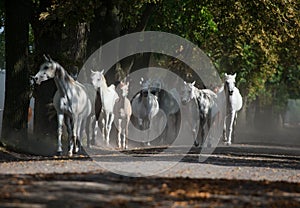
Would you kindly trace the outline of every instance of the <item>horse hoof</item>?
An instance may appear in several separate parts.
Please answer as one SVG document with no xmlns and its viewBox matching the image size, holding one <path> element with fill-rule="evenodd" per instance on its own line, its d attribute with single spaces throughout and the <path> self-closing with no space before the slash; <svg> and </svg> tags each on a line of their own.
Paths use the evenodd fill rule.
<svg viewBox="0 0 300 208">
<path fill-rule="evenodd" d="M 225 144 L 226 146 L 230 146 L 231 144 L 231 142 L 226 141 Z"/>
<path fill-rule="evenodd" d="M 75 154 L 76 154 L 81 150 L 79 148 L 75 148 Z"/>
<path fill-rule="evenodd" d="M 63 152 L 61 151 L 59 151 L 55 154 L 58 156 L 62 156 L 63 154 Z"/>
<path fill-rule="evenodd" d="M 199 142 L 198 141 L 194 141 L 194 146 L 197 147 L 199 146 Z"/>
<path fill-rule="evenodd" d="M 68 152 L 68 156 L 71 157 L 73 156 L 73 153 L 72 152 Z"/>
</svg>

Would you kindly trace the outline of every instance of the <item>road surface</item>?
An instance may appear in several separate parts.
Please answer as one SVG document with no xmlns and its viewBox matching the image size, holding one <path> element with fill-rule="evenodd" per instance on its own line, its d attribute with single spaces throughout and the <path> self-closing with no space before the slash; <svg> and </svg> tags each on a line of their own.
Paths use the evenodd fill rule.
<svg viewBox="0 0 300 208">
<path fill-rule="evenodd" d="M 223 146 L 217 148 L 212 155 L 208 155 L 206 160 L 199 162 L 199 149 L 193 148 L 186 154 L 183 147 L 172 148 L 166 153 L 164 147 L 137 149 L 126 151 L 121 154 L 116 154 L 116 151 L 95 149 L 88 155 L 79 155 L 69 158 L 65 156 L 55 157 L 45 157 L 20 154 L 1 149 L 0 154 L 0 207 L 300 207 L 300 149 L 296 148 L 272 146 L 234 145 L 229 147 Z M 152 174 L 154 170 L 161 170 Z"/>
</svg>

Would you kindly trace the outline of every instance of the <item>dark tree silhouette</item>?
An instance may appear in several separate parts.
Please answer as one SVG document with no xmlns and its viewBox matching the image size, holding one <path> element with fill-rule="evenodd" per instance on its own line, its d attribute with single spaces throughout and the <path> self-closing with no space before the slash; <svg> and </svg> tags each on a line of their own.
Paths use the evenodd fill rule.
<svg viewBox="0 0 300 208">
<path fill-rule="evenodd" d="M 28 59 L 28 50 L 29 28 L 30 0 L 5 0 L 6 19 L 5 17 L 6 25 L 5 24 L 6 35 L 6 46 L 5 50 L 6 54 L 6 80 L 5 105 L 2 137 L 5 139 L 9 139 L 12 134 L 17 139 L 22 139 L 27 137 L 27 123 L 29 100 L 29 82 Z"/>
</svg>

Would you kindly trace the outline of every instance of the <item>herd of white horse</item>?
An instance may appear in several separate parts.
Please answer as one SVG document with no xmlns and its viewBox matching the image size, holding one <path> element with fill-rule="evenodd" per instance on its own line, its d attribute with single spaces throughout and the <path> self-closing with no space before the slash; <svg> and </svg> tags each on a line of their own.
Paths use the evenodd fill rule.
<svg viewBox="0 0 300 208">
<path fill-rule="evenodd" d="M 145 131 L 148 138 L 143 138 L 142 141 L 149 145 L 152 137 L 150 129 L 153 129 L 153 119 L 161 109 L 167 117 L 173 116 L 174 123 L 172 132 L 176 131 L 178 127 L 178 112 L 180 112 L 181 104 L 186 105 L 191 102 L 193 107 L 191 114 L 190 127 L 193 133 L 194 145 L 203 145 L 208 131 L 214 123 L 214 121 L 220 117 L 216 100 L 222 93 L 225 94 L 226 102 L 226 109 L 224 123 L 223 139 L 226 144 L 230 145 L 232 141 L 233 129 L 237 113 L 242 107 L 242 97 L 238 89 L 235 85 L 236 74 L 232 75 L 225 74 L 224 85 L 215 91 L 208 89 L 199 89 L 195 86 L 195 82 L 191 83 L 184 82 L 184 85 L 181 96 L 174 88 L 168 92 L 162 89 L 162 83 L 157 80 L 145 80 L 141 77 L 140 86 L 140 90 L 130 101 L 128 97 L 129 82 L 125 81 L 121 81 L 117 86 L 113 85 L 108 86 L 104 74 L 104 70 L 100 71 L 91 71 L 91 84 L 83 84 L 71 77 L 61 65 L 53 60 L 48 56 L 44 56 L 46 61 L 40 67 L 39 71 L 34 77 L 35 83 L 38 84 L 49 79 L 53 78 L 57 87 L 57 90 L 53 98 L 53 103 L 57 113 L 58 125 L 58 147 L 57 152 L 62 155 L 62 141 L 63 125 L 65 124 L 68 135 L 69 146 L 68 155 L 71 156 L 75 153 L 79 152 L 82 144 L 83 132 L 87 133 L 87 146 L 90 147 L 91 141 L 95 143 L 95 136 L 101 127 L 102 137 L 106 145 L 110 145 L 110 136 L 112 125 L 115 121 L 118 134 L 117 139 L 117 146 L 121 149 L 128 149 L 129 125 L 131 121 L 141 130 Z M 90 140 L 89 126 L 93 119 L 95 122 Z M 197 124 L 199 127 L 200 136 L 198 136 Z M 168 129 L 168 122 L 165 128 L 165 133 Z M 161 137 L 167 137 L 163 133 Z"/>
</svg>

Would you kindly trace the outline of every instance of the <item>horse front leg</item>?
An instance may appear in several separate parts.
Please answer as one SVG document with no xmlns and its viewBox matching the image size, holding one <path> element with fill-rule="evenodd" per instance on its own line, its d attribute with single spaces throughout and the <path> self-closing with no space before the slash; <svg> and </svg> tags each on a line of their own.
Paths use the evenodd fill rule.
<svg viewBox="0 0 300 208">
<path fill-rule="evenodd" d="M 147 128 L 147 142 L 148 140 L 147 144 L 148 146 L 152 146 L 151 145 L 150 141 L 152 140 L 152 133 L 151 135 L 152 126 L 151 117 L 147 119 L 146 127 L 147 125 L 146 130 Z"/>
<path fill-rule="evenodd" d="M 58 119 L 58 127 L 57 131 L 58 135 L 58 145 L 57 154 L 60 155 L 61 155 L 63 150 L 62 149 L 62 143 L 61 141 L 63 129 L 64 116 L 63 114 L 59 114 L 57 115 Z"/>
<path fill-rule="evenodd" d="M 199 146 L 198 137 L 197 128 L 197 124 L 195 123 L 190 125 L 192 126 L 192 130 L 191 128 L 192 131 L 192 135 L 194 140 L 194 144 L 197 148 Z"/>
<path fill-rule="evenodd" d="M 104 118 L 104 114 L 101 120 L 102 126 L 102 138 L 104 143 L 106 139 L 106 133 L 107 135 L 106 129 L 106 125 L 107 121 L 106 118 L 106 114 Z"/>
<path fill-rule="evenodd" d="M 224 120 L 223 133 L 223 142 L 226 143 L 227 141 L 227 122 L 228 116 L 225 116 Z"/>
<path fill-rule="evenodd" d="M 95 145 L 96 135 L 97 137 L 98 131 L 97 133 L 98 124 L 98 120 L 95 119 L 97 118 L 93 119 L 92 119 L 91 123 L 92 129 L 91 144 L 94 145 Z"/>
<path fill-rule="evenodd" d="M 121 129 L 122 133 L 121 134 L 121 139 L 122 137 L 121 141 L 122 139 L 121 144 L 122 142 L 121 146 L 122 144 L 122 149 L 127 149 L 126 145 L 127 146 L 126 142 L 127 144 L 126 139 L 126 132 L 125 127 Z"/>
<path fill-rule="evenodd" d="M 93 116 L 88 116 L 86 120 L 86 124 L 82 127 L 85 128 L 87 139 L 87 148 L 90 148 L 91 144 L 91 142 L 93 139 L 90 134 L 91 132 L 90 133 L 91 128 L 90 130 L 91 125 L 95 124 L 94 123 L 92 117 Z M 92 134 L 93 136 L 93 133 Z"/>
<path fill-rule="evenodd" d="M 111 114 L 107 114 L 107 118 L 106 116 L 107 119 L 106 124 L 107 122 L 106 131 L 107 131 L 106 134 L 106 139 L 107 145 L 109 145 L 110 133 L 113 121 L 114 121 L 114 115 L 113 113 Z"/>
<path fill-rule="evenodd" d="M 86 134 L 87 144 L 88 146 L 89 144 L 89 129 L 87 128 L 87 124 L 89 121 L 89 116 L 87 117 L 82 119 L 80 123 L 79 121 L 78 128 L 77 132 L 78 137 L 77 141 L 78 143 L 77 148 L 77 152 L 81 152 L 82 147 L 83 143 L 82 144 L 83 134 L 84 130 Z"/>
<path fill-rule="evenodd" d="M 96 117 L 92 123 L 93 130 L 92 133 L 92 139 L 91 144 L 94 145 L 96 144 L 96 138 L 98 134 L 98 130 L 99 126 L 98 119 L 97 121 Z"/>
<path fill-rule="evenodd" d="M 118 120 L 118 139 L 117 144 L 118 142 L 118 148 L 122 148 L 121 137 L 121 133 L 122 129 L 121 126 L 122 120 L 120 117 Z"/>
<path fill-rule="evenodd" d="M 230 115 L 230 120 L 229 129 L 228 138 L 227 145 L 230 145 L 232 141 L 231 142 L 233 130 L 233 126 L 235 118 L 236 111 L 232 111 Z"/>
<path fill-rule="evenodd" d="M 126 121 L 125 128 L 124 143 L 124 148 L 127 149 L 128 149 L 128 141 L 129 129 L 128 131 L 129 127 L 130 117 L 128 117 Z"/>
<path fill-rule="evenodd" d="M 72 134 L 73 124 L 70 118 L 68 116 L 66 117 L 65 118 L 65 124 L 67 129 L 68 137 L 68 138 L 69 143 L 72 139 Z M 70 149 L 70 144 L 69 147 Z"/>
<path fill-rule="evenodd" d="M 205 137 L 205 123 L 201 122 L 200 123 L 201 136 L 200 137 L 201 141 L 198 141 L 198 145 L 201 147 L 205 146 L 204 145 Z"/>
<path fill-rule="evenodd" d="M 71 157 L 73 154 L 73 150 L 75 145 L 75 152 L 79 151 L 78 150 L 77 148 L 78 148 L 76 145 L 77 138 L 77 134 L 78 120 L 76 119 L 74 119 L 73 123 L 72 136 L 70 140 L 70 146 L 68 154 Z"/>
</svg>

